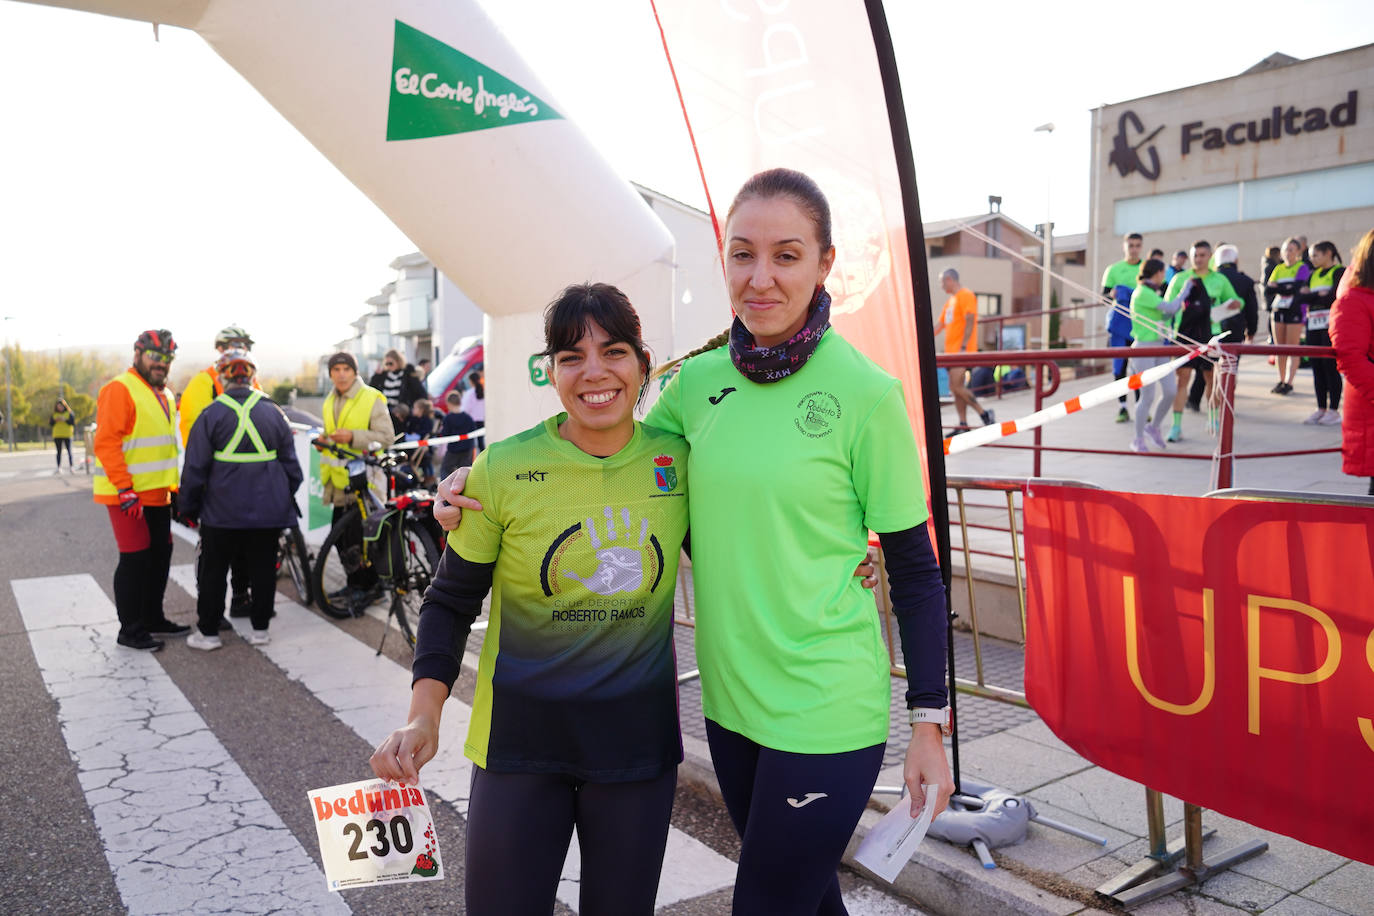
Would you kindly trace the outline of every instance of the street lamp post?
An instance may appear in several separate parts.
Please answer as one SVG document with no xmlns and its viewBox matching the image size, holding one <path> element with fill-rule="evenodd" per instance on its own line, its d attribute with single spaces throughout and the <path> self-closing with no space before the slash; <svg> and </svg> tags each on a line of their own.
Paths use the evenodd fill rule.
<svg viewBox="0 0 1374 916">
<path fill-rule="evenodd" d="M 5 418 L 9 451 L 13 453 L 16 449 L 13 428 L 13 419 L 10 364 L 12 357 L 9 347 L 9 342 L 7 330 L 8 325 L 6 325 L 6 332 L 4 336 L 5 344 L 5 371 L 6 403 Z M 13 320 L 14 316 L 4 316 L 2 320 L 6 322 Z"/>
<path fill-rule="evenodd" d="M 1050 192 L 1051 188 L 1050 171 L 1052 160 L 1048 140 L 1056 126 L 1051 122 L 1036 127 L 1033 132 L 1045 132 L 1047 136 L 1046 152 L 1046 216 L 1042 228 L 1043 250 L 1043 265 L 1041 286 L 1042 298 L 1041 337 L 1042 349 L 1050 349 L 1052 291 L 1051 280 L 1053 245 L 1052 237 L 1053 223 L 1050 218 Z"/>
</svg>

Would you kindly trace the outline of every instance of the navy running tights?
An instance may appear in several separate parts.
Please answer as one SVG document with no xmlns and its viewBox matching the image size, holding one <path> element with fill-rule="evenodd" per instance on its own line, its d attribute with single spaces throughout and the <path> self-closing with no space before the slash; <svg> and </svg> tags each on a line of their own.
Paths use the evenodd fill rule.
<svg viewBox="0 0 1374 916">
<path fill-rule="evenodd" d="M 652 916 L 676 786 L 676 766 L 653 780 L 618 783 L 593 783 L 563 775 L 492 773 L 474 764 L 469 808 L 465 868 L 465 899 L 468 916 L 546 916 L 552 911 L 573 828 L 577 830 L 581 863 L 579 912 L 591 916 Z"/>
<path fill-rule="evenodd" d="M 882 763 L 885 744 L 834 754 L 798 754 L 769 749 L 708 719 L 706 725 L 712 759 L 723 798 L 742 843 L 733 901 L 733 916 L 841 916 L 846 913 L 836 872 L 847 844 L 870 797 Z"/>
</svg>

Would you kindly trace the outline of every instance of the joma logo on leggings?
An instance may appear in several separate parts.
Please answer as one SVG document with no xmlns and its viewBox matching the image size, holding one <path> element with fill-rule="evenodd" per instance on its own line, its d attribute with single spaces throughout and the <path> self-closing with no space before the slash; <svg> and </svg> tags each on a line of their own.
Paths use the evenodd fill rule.
<svg viewBox="0 0 1374 916">
<path fill-rule="evenodd" d="M 795 808 L 801 808 L 818 799 L 828 797 L 827 793 L 812 792 L 806 794 L 803 799 L 787 798 L 788 804 Z"/>
</svg>

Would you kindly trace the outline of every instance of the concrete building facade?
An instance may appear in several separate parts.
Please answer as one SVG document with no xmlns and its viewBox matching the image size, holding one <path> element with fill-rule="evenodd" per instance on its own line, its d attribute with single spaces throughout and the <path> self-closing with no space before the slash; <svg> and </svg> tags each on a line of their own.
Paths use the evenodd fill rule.
<svg viewBox="0 0 1374 916">
<path fill-rule="evenodd" d="M 1242 269 L 1256 276 L 1264 249 L 1291 236 L 1305 235 L 1310 245 L 1328 239 L 1341 250 L 1344 261 L 1362 234 L 1374 226 L 1374 44 L 1302 61 L 1277 53 L 1237 76 L 1108 105 L 1093 110 L 1088 261 L 1089 275 L 1099 279 L 1105 267 L 1121 258 L 1121 236 L 1133 231 L 1143 234 L 1146 252 L 1157 246 L 1170 255 L 1200 239 L 1239 245 Z"/>
<path fill-rule="evenodd" d="M 998 210 L 982 214 L 923 223 L 932 308 L 936 322 L 947 298 L 940 282 L 941 273 L 952 268 L 958 272 L 961 284 L 977 295 L 980 316 L 979 346 L 981 350 L 1040 348 L 1041 320 L 1035 313 L 1042 310 L 1041 272 L 1036 265 L 1044 258 L 1040 227 L 1028 228 Z M 1071 285 L 1089 285 L 1083 253 L 1084 235 L 1054 238 L 1052 260 L 1054 272 L 1071 282 L 1069 286 L 1058 280 L 1052 282 L 1052 294 L 1061 310 L 1080 304 L 1088 297 Z M 1059 338 L 1075 341 L 1084 331 L 1083 312 L 1065 312 L 1059 323 Z M 973 234 L 972 229 L 1036 263 L 1029 264 Z"/>
</svg>

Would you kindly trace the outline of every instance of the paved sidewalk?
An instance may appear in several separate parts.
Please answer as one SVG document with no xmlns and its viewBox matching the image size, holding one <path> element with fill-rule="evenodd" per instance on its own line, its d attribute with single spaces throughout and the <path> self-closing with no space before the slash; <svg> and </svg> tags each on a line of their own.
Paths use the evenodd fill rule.
<svg viewBox="0 0 1374 916">
<path fill-rule="evenodd" d="M 1088 763 L 1059 741 L 1031 710 L 962 694 L 958 699 L 961 774 L 1026 795 L 1041 814 L 1107 838 L 1105 847 L 1033 823 L 1025 843 L 995 851 L 1000 868 L 985 871 L 971 852 L 930 838 L 898 880 L 898 888 L 933 913 L 974 915 L 1121 912 L 1093 894 L 1094 888 L 1138 861 L 1147 850 L 1144 787 Z M 1211 855 L 1257 837 L 1269 841 L 1269 851 L 1203 884 L 1133 909 L 1143 916 L 1258 914 L 1269 916 L 1366 916 L 1374 913 L 1374 868 L 1210 812 L 1203 812 L 1204 827 L 1217 832 L 1203 847 Z M 1309 370 L 1300 371 L 1292 395 L 1269 394 L 1277 375 L 1261 356 L 1243 359 L 1238 379 L 1236 453 L 1340 446 L 1340 427 L 1310 427 L 1301 422 L 1315 407 Z M 1107 488 L 1201 496 L 1212 489 L 1213 463 L 1145 455 L 1046 454 L 1041 476 L 1082 480 Z M 1237 461 L 1234 486 L 1363 496 L 1369 481 L 1342 475 L 1339 453 Z M 1087 448 L 1127 448 L 1134 426 L 1116 423 L 1114 403 L 1074 415 L 1045 427 L 1045 443 Z M 1026 478 L 1031 474 L 1031 452 L 981 448 L 949 459 L 949 474 Z M 681 689 L 681 718 L 688 755 L 683 777 L 713 784 L 696 682 Z M 1024 657 L 1021 645 L 983 638 L 987 683 L 1021 691 Z M 902 681 L 893 679 L 893 728 L 878 786 L 898 785 L 906 735 Z M 1210 455 L 1217 442 L 1205 432 L 1206 413 L 1186 412 L 1180 450 Z M 1029 391 L 985 401 L 1002 421 L 1030 414 L 1035 408 Z M 1102 375 L 1065 382 L 1047 404 L 1072 397 L 1110 379 Z M 956 633 L 956 670 L 970 678 L 974 669 L 971 637 Z M 679 626 L 676 635 L 680 671 L 695 667 L 691 628 Z M 1170 839 L 1181 835 L 1182 802 L 1169 798 L 1164 805 Z M 1008 580 L 1010 562 L 978 558 L 974 568 Z M 1006 533 L 978 532 L 973 542 L 1006 552 Z M 871 809 L 865 816 L 849 852 L 881 813 Z M 885 810 L 896 798 L 878 794 L 872 807 Z M 1005 523 L 1006 509 L 980 511 Z M 956 529 L 954 567 L 962 570 Z M 1028 432 L 1005 441 L 1030 442 Z M 953 423 L 953 408 L 945 408 L 946 423 Z"/>
</svg>

